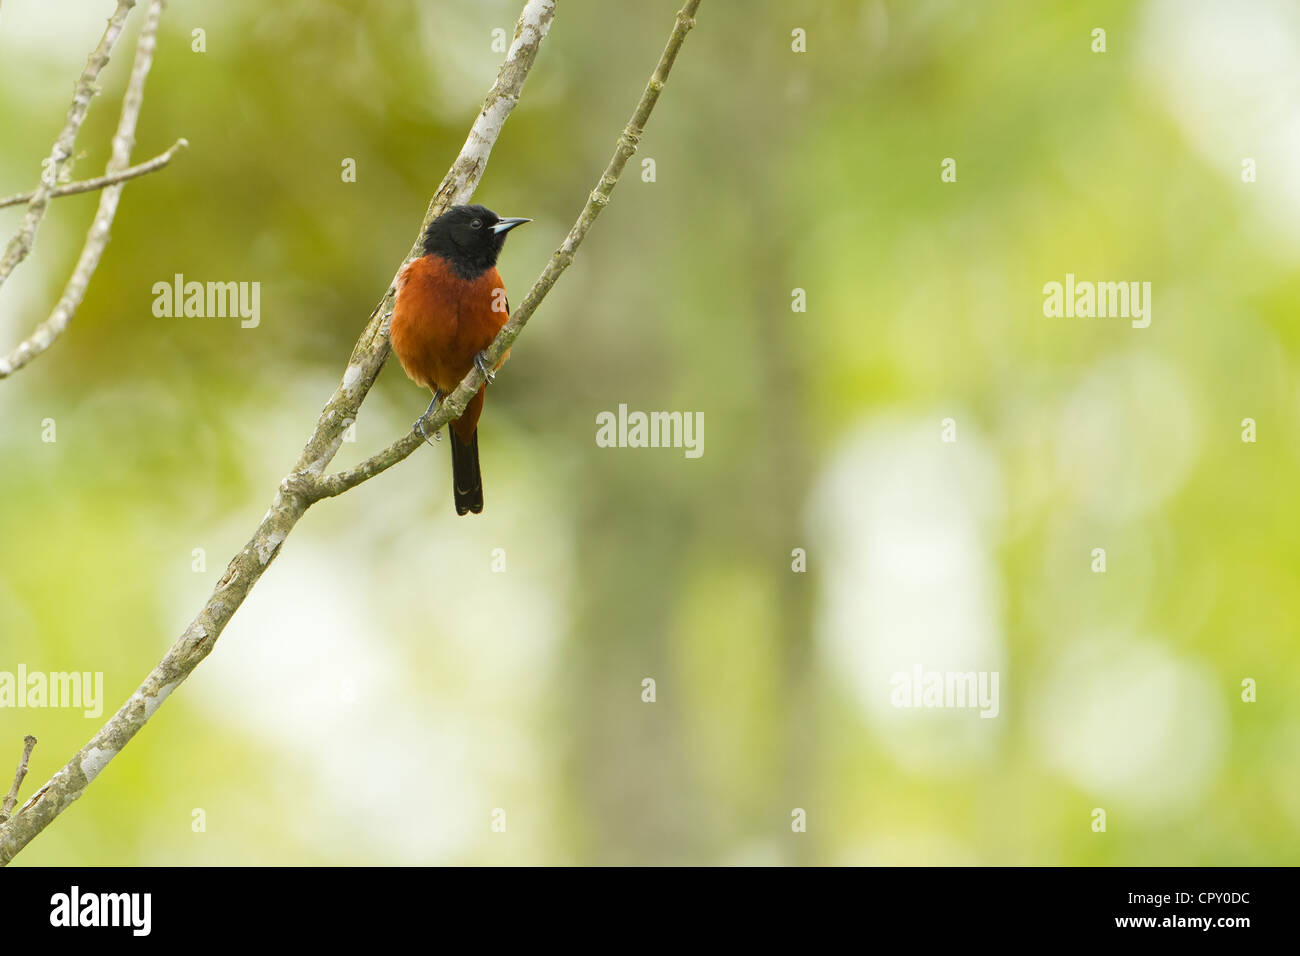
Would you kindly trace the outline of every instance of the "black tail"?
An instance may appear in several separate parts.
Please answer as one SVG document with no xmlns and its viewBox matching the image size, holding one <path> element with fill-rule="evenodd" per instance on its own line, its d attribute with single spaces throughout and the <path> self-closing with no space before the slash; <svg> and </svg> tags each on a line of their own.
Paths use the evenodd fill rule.
<svg viewBox="0 0 1300 956">
<path fill-rule="evenodd" d="M 476 429 L 468 443 L 462 442 L 453 428 L 448 428 L 453 466 L 453 489 L 455 506 L 458 515 L 463 515 L 468 512 L 479 513 L 483 510 L 483 494 Z"/>
</svg>

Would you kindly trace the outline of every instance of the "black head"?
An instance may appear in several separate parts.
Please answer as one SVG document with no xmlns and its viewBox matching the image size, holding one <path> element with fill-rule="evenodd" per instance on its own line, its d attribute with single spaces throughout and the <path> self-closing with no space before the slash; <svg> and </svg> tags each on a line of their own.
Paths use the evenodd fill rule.
<svg viewBox="0 0 1300 956">
<path fill-rule="evenodd" d="M 459 205 L 450 208 L 430 224 L 424 235 L 422 246 L 425 255 L 433 254 L 448 260 L 460 278 L 473 279 L 495 265 L 509 231 L 517 226 L 532 221 L 524 218 L 503 218 L 481 205 Z"/>
</svg>

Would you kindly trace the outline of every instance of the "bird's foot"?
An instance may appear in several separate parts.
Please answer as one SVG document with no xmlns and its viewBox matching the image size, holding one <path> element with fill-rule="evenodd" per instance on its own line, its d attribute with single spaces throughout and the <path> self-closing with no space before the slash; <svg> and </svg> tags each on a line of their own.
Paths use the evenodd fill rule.
<svg viewBox="0 0 1300 956">
<path fill-rule="evenodd" d="M 495 372 L 487 365 L 487 355 L 486 350 L 478 352 L 474 359 L 474 364 L 483 376 L 487 383 L 491 384 L 495 382 Z"/>
<path fill-rule="evenodd" d="M 433 441 L 441 442 L 441 434 L 440 430 L 433 431 L 432 435 L 428 434 L 425 428 L 423 417 L 414 423 L 413 430 L 419 433 L 426 443 L 432 445 Z"/>
<path fill-rule="evenodd" d="M 425 419 L 433 412 L 435 407 L 443 396 L 439 390 L 435 390 L 433 398 L 426 410 L 413 425 L 413 430 L 420 434 L 427 444 L 432 444 L 430 437 L 435 441 L 441 441 L 441 436 L 440 430 L 435 430 L 431 437 L 427 432 L 425 426 Z"/>
</svg>

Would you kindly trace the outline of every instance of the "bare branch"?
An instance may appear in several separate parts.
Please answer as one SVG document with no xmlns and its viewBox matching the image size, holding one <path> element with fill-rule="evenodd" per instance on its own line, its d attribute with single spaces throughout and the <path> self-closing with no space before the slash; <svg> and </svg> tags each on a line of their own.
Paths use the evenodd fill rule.
<svg viewBox="0 0 1300 956">
<path fill-rule="evenodd" d="M 71 164 L 75 142 L 92 100 L 98 91 L 96 80 L 108 61 L 135 0 L 119 0 L 116 10 L 110 18 L 105 32 L 98 45 L 90 55 L 86 66 L 75 87 L 74 97 L 63 129 L 53 145 L 51 153 L 43 169 L 40 183 L 28 205 L 27 213 L 19 230 L 10 241 L 0 262 L 0 286 L 30 251 L 38 228 L 47 208 L 49 197 L 65 170 Z"/>
<path fill-rule="evenodd" d="M 286 478 L 273 502 L 244 548 L 233 558 L 205 605 L 133 694 L 83 748 L 21 807 L 16 815 L 0 828 L 0 865 L 6 864 L 75 800 L 146 723 L 176 687 L 209 655 L 218 637 L 310 504 Z M 428 209 L 419 231 L 445 208 L 471 196 L 484 170 L 489 153 L 518 97 L 554 15 L 555 0 L 527 0 L 518 22 L 511 47 L 458 158 L 445 177 Z M 337 451 L 346 422 L 351 420 L 388 354 L 388 341 L 380 326 L 393 291 L 391 283 L 355 347 L 341 383 L 326 405 L 293 471 L 296 475 L 314 467 L 322 470 Z M 414 257 L 420 235 L 404 263 Z"/>
<path fill-rule="evenodd" d="M 37 743 L 37 738 L 31 735 L 26 735 L 24 742 L 24 749 L 10 790 L 0 806 L 0 825 L 7 821 L 16 803 L 18 794 L 22 783 L 28 771 L 28 763 L 32 752 Z"/>
<path fill-rule="evenodd" d="M 6 356 L 0 356 L 0 379 L 7 377 L 49 348 L 65 329 L 81 303 L 109 240 L 124 184 L 119 181 L 103 188 L 98 208 L 77 263 L 60 299 L 49 317 L 37 326 L 31 335 Z M 106 172 L 110 176 L 128 170 L 138 119 L 143 102 L 143 90 L 152 63 L 163 0 L 151 0 L 137 41 L 134 64 L 125 94 Z"/>
<path fill-rule="evenodd" d="M 355 420 L 361 404 L 388 357 L 390 349 L 386 324 L 392 308 L 396 280 L 401 268 L 419 255 L 419 240 L 428 224 L 449 207 L 470 199 L 486 167 L 487 160 L 507 117 L 518 101 L 522 87 L 555 13 L 555 0 L 528 0 L 516 25 L 513 42 L 461 150 L 432 199 L 412 245 L 382 299 L 378 303 L 354 349 L 341 382 L 326 405 L 311 436 L 292 472 L 319 476 L 338 451 L 346 425 Z"/>
<path fill-rule="evenodd" d="M 293 470 L 282 482 L 269 510 L 243 549 L 232 560 L 204 607 L 128 700 L 69 763 L 56 773 L 0 830 L 0 865 L 6 864 L 75 800 L 142 728 L 172 692 L 211 651 L 222 632 L 309 506 L 322 497 L 343 492 L 408 456 L 420 440 L 413 433 L 357 468 L 322 479 L 321 474 L 338 450 L 343 431 L 355 414 L 389 352 L 386 324 L 390 314 L 393 289 L 390 284 L 356 345 L 341 384 L 327 403 Z M 462 151 L 430 205 L 420 229 L 449 206 L 469 198 L 482 175 L 490 150 L 515 103 L 554 13 L 554 0 L 528 0 L 516 28 L 514 42 Z M 488 351 L 495 365 L 564 270 L 612 192 L 654 106 L 701 0 L 687 0 L 664 52 L 602 178 L 567 237 Z M 483 381 L 476 369 L 466 377 L 430 420 L 435 423 L 459 415 Z M 403 264 L 418 254 L 418 239 Z"/>
<path fill-rule="evenodd" d="M 631 118 L 620 136 L 614 153 L 605 171 L 573 226 L 506 325 L 500 331 L 488 351 L 489 367 L 496 366 L 561 275 L 568 267 L 594 221 L 608 202 L 628 160 L 634 152 L 686 35 L 694 24 L 694 16 L 701 0 L 689 0 L 678 16 L 674 30 Z M 323 477 L 304 476 L 298 486 L 310 501 L 336 496 L 381 473 L 411 455 L 424 441 L 417 433 L 410 432 L 380 452 L 350 469 Z M 426 421 L 426 430 L 433 431 L 458 418 L 485 380 L 476 367 L 472 370 Z"/>
<path fill-rule="evenodd" d="M 150 174 L 168 165 L 178 150 L 188 147 L 188 141 L 182 137 L 166 151 L 150 160 L 119 172 L 60 186 L 51 191 L 50 199 L 100 190 L 106 186 L 124 182 Z M 34 191 L 0 198 L 0 209 L 30 201 L 36 195 Z"/>
</svg>

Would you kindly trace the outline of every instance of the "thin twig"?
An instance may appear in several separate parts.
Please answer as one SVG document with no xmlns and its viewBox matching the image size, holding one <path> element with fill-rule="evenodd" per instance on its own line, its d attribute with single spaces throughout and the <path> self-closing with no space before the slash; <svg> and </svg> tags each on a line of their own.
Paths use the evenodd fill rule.
<svg viewBox="0 0 1300 956">
<path fill-rule="evenodd" d="M 150 160 L 119 172 L 57 187 L 49 195 L 49 199 L 57 198 L 99 190 L 106 186 L 124 182 L 150 174 L 168 165 L 178 150 L 189 146 L 188 141 L 182 137 L 166 151 Z M 0 198 L 0 209 L 30 201 L 35 195 L 35 191 Z"/>
<path fill-rule="evenodd" d="M 76 265 L 54 310 L 29 336 L 6 356 L 0 356 L 0 380 L 8 376 L 48 349 L 66 328 L 81 303 L 110 238 L 111 229 L 124 187 L 124 181 L 103 187 L 97 211 Z M 111 176 L 128 170 L 139 116 L 143 103 L 144 86 L 152 64 L 163 0 L 151 0 L 136 45 L 134 64 L 123 101 L 118 125 L 112 141 L 111 155 L 106 167 L 106 174 Z"/>
<path fill-rule="evenodd" d="M 121 33 L 128 14 L 135 4 L 135 0 L 119 0 L 116 10 L 110 18 L 105 32 L 98 45 L 90 55 L 86 66 L 77 83 L 64 127 L 55 141 L 42 173 L 41 180 L 31 199 L 23 222 L 0 259 L 0 286 L 11 273 L 30 251 L 38 228 L 47 208 L 49 196 L 72 161 L 75 141 L 93 98 L 99 90 L 95 80 L 106 64 Z"/>
<path fill-rule="evenodd" d="M 37 738 L 31 735 L 26 735 L 24 742 L 24 750 L 17 769 L 14 780 L 9 792 L 0 806 L 0 825 L 7 821 L 16 804 L 21 785 L 28 771 L 28 763 L 31 755 L 37 743 Z"/>
</svg>

